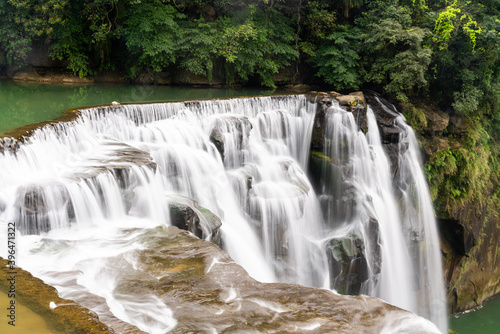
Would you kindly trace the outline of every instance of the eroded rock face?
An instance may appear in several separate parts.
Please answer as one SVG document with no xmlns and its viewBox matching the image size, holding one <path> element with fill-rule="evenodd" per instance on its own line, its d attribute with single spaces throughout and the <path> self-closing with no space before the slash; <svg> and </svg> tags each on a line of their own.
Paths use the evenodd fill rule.
<svg viewBox="0 0 500 334">
<path fill-rule="evenodd" d="M 382 258 L 378 221 L 372 218 L 368 223 L 368 229 L 367 240 L 364 239 L 361 233 L 354 231 L 343 236 L 334 238 L 328 241 L 326 246 L 327 256 L 330 272 L 331 285 L 338 293 L 353 295 L 359 295 L 363 284 L 370 280 L 375 284 L 378 280 L 378 276 L 381 272 Z M 365 249 L 365 245 L 369 245 L 370 250 Z M 368 267 L 371 262 L 371 271 Z"/>
<path fill-rule="evenodd" d="M 476 200 L 475 196 L 469 194 L 461 203 L 452 206 L 441 204 L 445 200 L 436 198 L 436 212 L 443 258 L 444 275 L 448 288 L 447 300 L 450 312 L 454 313 L 467 310 L 481 305 L 484 301 L 500 292 L 500 257 L 496 256 L 500 250 L 500 234 L 497 211 L 494 205 L 482 203 Z M 417 130 L 418 138 L 422 146 L 423 155 L 426 160 L 432 159 L 441 153 L 449 151 L 456 153 L 469 150 L 466 144 L 468 131 L 474 132 L 473 126 L 467 118 L 451 111 L 443 112 L 436 107 L 417 100 L 410 105 L 401 105 L 402 109 L 408 119 L 412 120 Z M 497 186 L 494 180 L 492 187 L 486 191 L 492 196 Z M 489 197 L 486 193 L 482 193 L 485 198 Z M 479 144 L 476 149 L 483 149 Z"/>
<path fill-rule="evenodd" d="M 327 254 L 331 278 L 331 286 L 335 288 L 338 292 L 343 294 L 358 295 L 360 292 L 361 284 L 369 278 L 369 274 L 368 263 L 366 258 L 364 242 L 363 238 L 359 235 L 353 233 L 341 238 L 335 238 L 328 242 L 327 247 Z"/>
<path fill-rule="evenodd" d="M 313 130 L 311 142 L 311 150 L 318 152 L 323 152 L 323 142 L 325 125 L 324 121 L 327 111 L 334 103 L 338 103 L 343 108 L 353 114 L 358 126 L 363 132 L 367 132 L 367 126 L 366 113 L 367 103 L 363 93 L 361 92 L 354 92 L 347 95 L 343 95 L 334 91 L 330 92 L 317 92 L 313 91 L 307 94 L 309 101 L 317 103 L 317 110 Z"/>
<path fill-rule="evenodd" d="M 500 259 L 497 255 L 500 251 L 500 231 L 498 227 L 498 218 L 490 214 L 487 207 L 479 207 L 467 206 L 463 209 L 454 213 L 453 217 L 442 217 L 438 219 L 441 236 L 441 243 L 444 256 L 444 273 L 448 286 L 448 303 L 451 312 L 461 312 L 479 306 L 489 298 L 500 293 Z"/>
<path fill-rule="evenodd" d="M 398 164 L 399 156 L 405 152 L 409 147 L 406 145 L 401 145 L 402 139 L 407 136 L 405 129 L 397 125 L 396 119 L 402 115 L 395 109 L 395 107 L 374 93 L 365 94 L 368 103 L 373 111 L 377 121 L 384 150 L 388 156 L 391 169 L 393 175 L 398 174 Z"/>
</svg>

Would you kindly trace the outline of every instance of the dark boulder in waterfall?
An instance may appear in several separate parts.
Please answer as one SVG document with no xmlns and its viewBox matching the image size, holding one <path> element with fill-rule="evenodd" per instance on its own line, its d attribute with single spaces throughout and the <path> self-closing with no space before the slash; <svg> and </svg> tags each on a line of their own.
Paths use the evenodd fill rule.
<svg viewBox="0 0 500 334">
<path fill-rule="evenodd" d="M 365 244 L 363 237 L 357 233 L 350 233 L 346 236 L 332 239 L 328 242 L 326 247 L 330 273 L 331 286 L 336 289 L 339 293 L 346 294 L 356 295 L 360 293 L 362 283 L 368 280 L 369 276 L 368 262 L 366 257 Z"/>
<path fill-rule="evenodd" d="M 220 154 L 223 161 L 224 161 L 225 156 L 224 154 L 225 150 L 224 139 L 221 129 L 217 127 L 215 127 L 211 130 L 210 135 L 210 141 L 213 143 Z"/>
<path fill-rule="evenodd" d="M 366 99 L 372 110 L 376 118 L 380 133 L 383 144 L 398 144 L 400 141 L 400 135 L 405 133 L 404 129 L 398 127 L 395 121 L 401 115 L 392 104 L 385 100 L 376 93 L 365 93 Z"/>
<path fill-rule="evenodd" d="M 198 202 L 189 198 L 181 196 L 168 196 L 170 221 L 172 225 L 192 233 L 196 236 L 202 239 L 208 240 L 216 244 L 220 244 L 220 235 L 221 219 L 209 210 L 199 205 Z"/>
<path fill-rule="evenodd" d="M 380 132 L 381 140 L 385 151 L 389 159 L 391 170 L 394 176 L 398 173 L 398 164 L 399 156 L 405 152 L 408 148 L 407 142 L 403 144 L 403 138 L 406 138 L 407 134 L 405 129 L 397 124 L 399 123 L 395 120 L 402 116 L 393 105 L 374 92 L 367 92 L 365 95 L 366 99 L 372 110 L 376 118 L 378 127 Z"/>
</svg>

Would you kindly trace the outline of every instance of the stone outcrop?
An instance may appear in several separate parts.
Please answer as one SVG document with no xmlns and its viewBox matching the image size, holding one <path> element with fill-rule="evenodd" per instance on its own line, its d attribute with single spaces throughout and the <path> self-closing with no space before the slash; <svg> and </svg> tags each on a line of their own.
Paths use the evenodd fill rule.
<svg viewBox="0 0 500 334">
<path fill-rule="evenodd" d="M 210 241 L 216 244 L 220 244 L 221 238 L 219 229 L 222 224 L 220 218 L 209 210 L 199 205 L 198 202 L 189 198 L 181 196 L 169 196 L 167 199 L 169 206 L 170 221 L 172 225 L 192 233 L 199 238 Z"/>
<path fill-rule="evenodd" d="M 77 84 L 90 84 L 95 82 L 95 79 L 92 77 L 82 77 L 76 76 L 71 72 L 66 70 L 58 69 L 52 69 L 48 70 L 44 68 L 30 67 L 17 69 L 11 68 L 8 72 L 8 77 L 16 81 L 42 82 L 49 83 Z"/>
<path fill-rule="evenodd" d="M 466 204 L 454 209 L 447 209 L 442 205 L 437 207 L 438 226 L 440 234 L 444 268 L 443 276 L 448 286 L 448 297 L 449 311 L 458 312 L 479 306 L 488 298 L 500 293 L 500 257 L 496 255 L 500 250 L 500 232 L 495 214 L 498 210 L 470 199 Z M 418 101 L 415 105 L 404 105 L 402 110 L 408 120 L 416 124 L 415 129 L 421 143 L 424 157 L 428 159 L 443 151 L 458 150 L 462 148 L 465 136 L 470 126 L 466 120 L 458 115 L 445 113 L 434 106 L 428 106 Z M 333 240 L 328 243 L 329 260 L 335 287 L 344 293 L 357 293 L 359 280 L 367 279 L 363 276 L 362 265 L 366 259 L 362 250 L 357 246 L 355 238 L 348 236 L 342 239 Z M 323 148 L 321 142 L 324 135 L 322 126 L 327 109 L 337 100 L 342 107 L 349 111 L 362 99 L 357 100 L 352 95 L 342 96 L 334 92 L 309 95 L 318 103 L 309 167 L 311 181 L 316 190 L 321 193 L 320 175 L 330 175 L 332 168 L 336 168 L 336 163 L 322 153 Z M 403 148 L 400 144 L 400 138 L 405 135 L 404 130 L 396 125 L 395 119 L 400 114 L 392 105 L 373 93 L 367 93 L 365 98 L 376 116 L 384 148 L 390 160 L 393 175 L 398 175 L 398 155 Z M 328 210 L 330 204 L 324 195 L 321 200 L 322 210 Z M 342 216 L 342 208 L 349 204 L 343 203 L 336 206 L 338 214 Z M 355 265 L 356 270 L 347 271 L 346 267 L 351 263 Z M 347 195 L 342 200 L 348 200 L 349 191 L 345 189 Z"/>
<path fill-rule="evenodd" d="M 312 91 L 307 94 L 309 101 L 317 104 L 317 110 L 313 130 L 311 142 L 311 150 L 314 152 L 323 152 L 324 122 L 325 116 L 328 110 L 334 103 L 338 103 L 343 108 L 347 111 L 352 112 L 360 130 L 367 132 L 366 113 L 367 104 L 363 92 L 355 92 L 348 95 L 343 95 L 334 91 L 328 92 L 320 92 Z"/>
<path fill-rule="evenodd" d="M 459 312 L 480 306 L 486 300 L 500 293 L 500 258 L 498 254 L 500 250 L 500 230 L 498 226 L 498 219 L 494 214 L 495 209 L 473 204 L 455 211 L 450 215 L 442 211 L 438 211 L 438 220 L 441 236 L 442 249 L 444 256 L 444 273 L 448 286 L 448 302 L 451 312 Z"/>
<path fill-rule="evenodd" d="M 237 116 L 233 115 L 229 116 L 221 115 L 214 120 L 210 134 L 209 139 L 215 146 L 219 152 L 223 161 L 230 167 L 235 167 L 234 164 L 238 165 L 243 159 L 243 155 L 242 150 L 246 149 L 245 144 L 248 140 L 249 133 L 253 126 L 246 116 Z M 231 158 L 238 161 L 227 161 L 226 156 L 226 146 L 230 143 L 226 143 L 227 140 L 233 140 L 230 144 L 235 145 L 232 151 L 240 156 Z"/>
<path fill-rule="evenodd" d="M 151 246 L 139 252 L 138 270 L 151 274 L 138 277 L 131 277 L 125 274 L 119 276 L 119 283 L 115 290 L 143 296 L 153 294 L 162 300 L 172 311 L 177 324 L 169 333 L 206 332 L 229 333 L 295 333 L 309 330 L 313 333 L 380 333 L 403 321 L 403 330 L 414 333 L 439 333 L 428 322 L 410 313 L 384 303 L 380 300 L 364 296 L 348 296 L 338 295 L 326 290 L 286 284 L 267 284 L 258 282 L 253 279 L 225 253 L 213 244 L 190 236 L 174 227 L 170 227 L 166 230 L 158 229 L 146 233 L 142 236 Z"/>
<path fill-rule="evenodd" d="M 114 293 L 140 300 L 150 295 L 164 303 L 171 309 L 176 323 L 169 333 L 275 333 L 367 333 L 398 332 L 428 334 L 439 333 L 433 324 L 424 319 L 374 298 L 363 296 L 348 296 L 338 295 L 326 290 L 287 284 L 265 284 L 254 280 L 224 252 L 212 243 L 196 238 L 174 227 L 163 228 L 159 227 L 135 236 L 149 245 L 147 249 L 129 250 L 138 259 L 136 271 L 145 275 L 131 275 L 126 271 L 116 271 L 117 284 Z M 114 317 L 103 299 L 79 290 L 70 300 L 60 298 L 55 289 L 17 267 L 17 299 L 44 317 L 56 331 L 68 333 L 110 333 L 143 334 L 138 328 Z M 0 290 L 9 291 L 7 261 L 0 259 Z M 99 316 L 85 307 L 87 304 L 99 308 Z"/>
<path fill-rule="evenodd" d="M 329 265 L 331 281 L 331 286 L 338 292 L 343 294 L 358 295 L 360 292 L 361 284 L 369 278 L 368 262 L 366 256 L 365 248 L 363 239 L 359 234 L 351 233 L 344 237 L 340 238 L 334 238 L 327 243 L 327 256 Z"/>
</svg>

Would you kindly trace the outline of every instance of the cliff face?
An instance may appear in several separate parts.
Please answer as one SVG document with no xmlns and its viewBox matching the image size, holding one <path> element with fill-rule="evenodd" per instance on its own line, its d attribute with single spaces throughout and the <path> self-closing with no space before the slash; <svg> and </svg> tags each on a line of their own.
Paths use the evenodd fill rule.
<svg viewBox="0 0 500 334">
<path fill-rule="evenodd" d="M 421 102 L 403 105 L 401 109 L 418 134 L 426 164 L 425 170 L 431 187 L 440 234 L 445 279 L 448 286 L 448 303 L 450 313 L 459 312 L 479 306 L 487 299 L 500 292 L 500 220 L 498 200 L 498 172 L 491 164 L 492 151 L 490 147 L 491 143 L 479 121 L 452 113 L 445 113 L 438 108 Z"/>
</svg>

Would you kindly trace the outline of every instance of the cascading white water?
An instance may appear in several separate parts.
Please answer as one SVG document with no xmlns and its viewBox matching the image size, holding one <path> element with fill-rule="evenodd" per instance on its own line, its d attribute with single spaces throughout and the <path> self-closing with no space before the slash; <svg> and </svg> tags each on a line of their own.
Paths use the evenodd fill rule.
<svg viewBox="0 0 500 334">
<path fill-rule="evenodd" d="M 363 134 L 351 113 L 334 104 L 327 112 L 326 121 L 324 154 L 330 159 L 329 168 L 323 170 L 321 199 L 325 214 L 326 223 L 333 230 L 325 240 L 327 247 L 332 253 L 329 259 L 332 286 L 346 293 L 362 293 L 377 296 L 391 303 L 424 316 L 436 323 L 442 332 L 447 331 L 446 308 L 438 239 L 434 214 L 429 194 L 422 171 L 417 142 L 413 131 L 406 123 L 402 115 L 382 104 L 380 106 L 396 120 L 393 126 L 402 129 L 398 143 L 397 175 L 392 175 L 391 167 L 382 144 L 376 118 L 369 105 L 367 111 L 366 120 L 368 132 Z"/>
<path fill-rule="evenodd" d="M 416 313 L 421 315 L 433 321 L 442 331 L 446 331 L 447 325 L 447 318 L 446 299 L 442 271 L 442 267 L 438 236 L 434 212 L 427 184 L 422 171 L 422 165 L 418 141 L 413 130 L 405 121 L 403 116 L 398 114 L 395 120 L 397 126 L 404 130 L 399 137 L 398 172 L 395 178 L 397 182 L 397 190 L 401 199 L 401 214 L 406 243 L 409 249 L 416 274 L 416 286 L 418 303 Z M 381 107 L 388 111 L 392 111 L 386 105 L 381 103 Z"/>
<path fill-rule="evenodd" d="M 392 190 L 392 183 L 388 161 L 382 147 L 375 117 L 369 107 L 367 114 L 368 132 L 366 136 L 359 130 L 352 113 L 345 111 L 337 105 L 330 108 L 326 117 L 325 138 L 332 138 L 325 148 L 325 153 L 332 161 L 331 171 L 325 177 L 331 178 L 332 182 L 324 185 L 329 208 L 326 220 L 332 231 L 326 242 L 341 240 L 355 240 L 364 245 L 365 249 L 358 247 L 356 255 L 361 269 L 343 268 L 343 275 L 355 274 L 359 276 L 358 286 L 348 287 L 347 293 L 362 293 L 379 296 L 390 303 L 409 310 L 416 310 L 412 296 L 412 289 L 414 273 L 403 237 L 397 207 Z M 337 288 L 345 287 L 345 279 L 339 283 L 333 278 L 333 286 Z"/>
<path fill-rule="evenodd" d="M 327 255 L 325 244 L 333 250 L 332 239 L 345 242 L 347 235 L 364 241 L 356 246 L 365 256 L 358 263 L 369 275 L 356 292 L 370 293 L 431 318 L 438 311 L 418 308 L 413 295 L 415 271 L 412 267 L 392 189 L 388 162 L 382 149 L 373 114 L 368 113 L 369 131 L 366 136 L 356 128 L 352 115 L 338 108 L 328 116 L 327 139 L 331 144 L 325 154 L 331 158 L 334 173 L 327 176 L 322 202 L 328 209 L 330 219 L 324 222 L 319 201 L 305 173 L 309 156 L 309 146 L 316 105 L 307 101 L 304 96 L 290 96 L 119 106 L 83 110 L 77 121 L 37 130 L 15 154 L 7 150 L 0 158 L 0 198 L 5 200 L 5 209 L 0 212 L 0 222 L 16 221 L 23 235 L 19 236 L 20 264 L 57 288 L 63 296 L 77 301 L 102 298 L 113 315 L 151 333 L 163 333 L 175 327 L 176 321 L 167 306 L 153 296 L 142 296 L 140 309 L 135 306 L 137 295 L 113 291 L 121 277 L 139 275 L 133 250 L 145 247 L 137 236 L 139 231 L 169 224 L 168 202 L 179 195 L 191 198 L 221 218 L 223 243 L 228 253 L 256 279 L 269 282 L 279 281 L 328 288 L 337 284 L 327 267 L 332 260 Z M 417 182 L 412 183 L 423 197 L 427 196 L 420 169 L 412 156 L 402 155 L 408 171 Z M 432 214 L 432 207 L 422 207 L 422 215 Z M 423 272 L 427 274 L 436 269 L 435 262 Z M 431 238 L 428 247 L 435 247 L 437 241 Z M 427 258 L 421 258 L 420 265 L 428 264 Z M 435 226 L 424 227 L 435 231 Z"/>
</svg>

